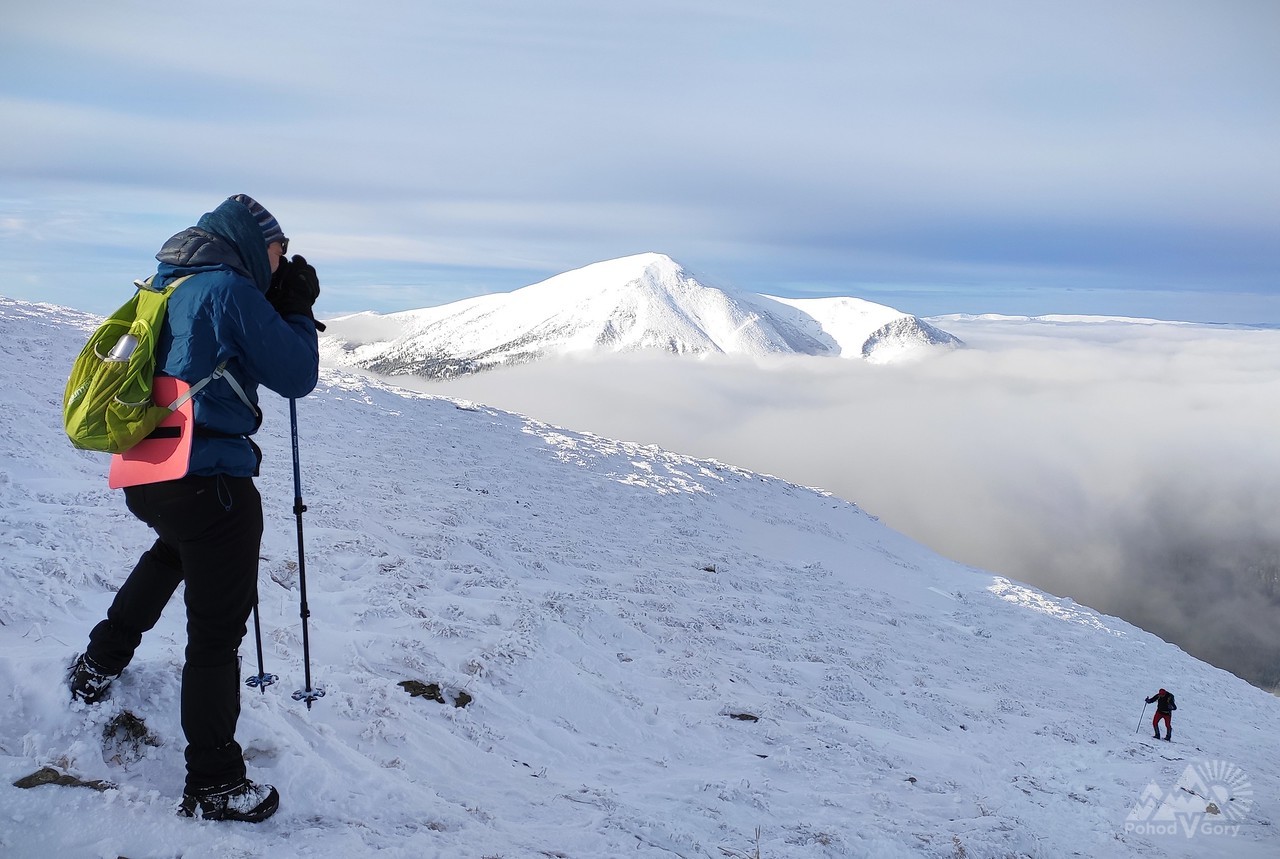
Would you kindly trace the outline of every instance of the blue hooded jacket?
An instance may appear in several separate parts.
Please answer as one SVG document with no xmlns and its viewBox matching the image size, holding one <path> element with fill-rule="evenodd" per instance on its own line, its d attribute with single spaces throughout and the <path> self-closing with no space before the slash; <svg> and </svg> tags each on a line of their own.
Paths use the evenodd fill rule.
<svg viewBox="0 0 1280 859">
<path fill-rule="evenodd" d="M 314 322 L 300 313 L 282 317 L 265 297 L 271 278 L 270 264 L 261 229 L 246 206 L 230 198 L 192 227 L 170 238 L 155 257 L 160 261 L 154 285 L 162 286 L 183 275 L 194 275 L 172 292 L 157 348 L 157 372 L 195 384 L 211 374 L 222 362 L 252 402 L 257 404 L 260 384 L 287 398 L 300 398 L 312 391 L 318 381 L 318 342 Z M 254 434 L 261 418 L 243 402 L 225 378 L 213 380 L 194 398 L 195 425 L 230 436 Z M 257 473 L 258 453 L 247 438 L 206 437 L 198 433 L 194 439 L 189 474 L 249 476 Z"/>
</svg>

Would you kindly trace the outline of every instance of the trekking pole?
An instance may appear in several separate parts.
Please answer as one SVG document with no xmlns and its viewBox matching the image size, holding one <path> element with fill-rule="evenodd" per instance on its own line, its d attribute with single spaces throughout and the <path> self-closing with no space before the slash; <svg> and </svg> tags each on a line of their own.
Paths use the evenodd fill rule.
<svg viewBox="0 0 1280 859">
<path fill-rule="evenodd" d="M 255 602 L 253 607 L 254 625 L 259 673 L 246 679 L 246 685 L 259 689 L 264 695 L 266 687 L 278 681 L 278 675 L 265 673 L 259 613 L 258 600 L 255 592 Z"/>
<path fill-rule="evenodd" d="M 300 589 L 300 614 L 302 621 L 302 628 L 304 655 L 305 687 L 294 692 L 292 696 L 294 700 L 305 701 L 309 710 L 314 700 L 324 696 L 324 689 L 312 689 L 310 667 L 308 625 L 309 611 L 306 594 L 305 562 L 302 515 L 307 509 L 303 502 L 301 488 L 297 415 L 295 399 L 290 399 L 290 409 L 295 496 L 294 510 L 297 523 L 298 558 Z"/>
<path fill-rule="evenodd" d="M 1142 729 L 1142 725 L 1145 718 L 1145 711 L 1148 705 L 1149 707 L 1149 702 L 1144 704 L 1144 708 L 1137 727 L 1136 732 L 1140 732 Z"/>
</svg>

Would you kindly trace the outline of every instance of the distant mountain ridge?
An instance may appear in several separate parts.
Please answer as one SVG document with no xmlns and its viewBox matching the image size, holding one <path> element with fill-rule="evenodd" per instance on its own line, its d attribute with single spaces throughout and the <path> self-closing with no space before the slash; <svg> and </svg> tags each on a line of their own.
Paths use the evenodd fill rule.
<svg viewBox="0 0 1280 859">
<path fill-rule="evenodd" d="M 962 344 L 954 336 L 899 310 L 855 298 L 791 299 L 722 290 L 702 284 L 668 255 L 646 253 L 589 265 L 512 292 L 486 295 L 437 307 L 388 314 L 362 313 L 327 320 L 328 332 L 321 339 L 322 355 L 329 364 L 362 368 L 385 374 L 446 378 L 563 355 L 657 350 L 682 355 L 726 354 L 753 357 L 796 355 L 860 358 L 879 364 Z"/>
</svg>

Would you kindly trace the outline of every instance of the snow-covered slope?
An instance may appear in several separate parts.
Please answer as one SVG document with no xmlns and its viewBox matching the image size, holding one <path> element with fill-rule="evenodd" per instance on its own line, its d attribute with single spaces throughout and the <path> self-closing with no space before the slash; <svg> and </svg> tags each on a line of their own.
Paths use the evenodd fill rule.
<svg viewBox="0 0 1280 859">
<path fill-rule="evenodd" d="M 361 367 L 389 375 L 414 374 L 438 379 L 557 355 L 648 350 L 694 355 L 723 354 L 757 357 L 781 354 L 859 357 L 873 361 L 895 360 L 929 347 L 957 346 L 956 338 L 906 313 L 854 298 L 796 300 L 727 292 L 701 284 L 673 260 L 663 254 L 647 253 L 594 264 L 506 294 L 491 294 L 438 307 L 383 315 L 364 313 L 328 320 L 328 333 L 321 338 L 327 364 Z"/>
<path fill-rule="evenodd" d="M 69 706 L 60 675 L 150 536 L 106 487 L 104 459 L 70 449 L 57 423 L 63 376 L 83 338 L 83 315 L 0 299 L 0 738 L 0 855 L 7 857 L 644 857 L 1144 857 L 1271 857 L 1280 852 L 1276 813 L 1280 752 L 1272 737 L 1280 701 L 1125 623 L 988 573 L 948 562 L 828 494 L 715 462 L 573 432 L 488 408 L 406 393 L 338 372 L 326 372 L 317 392 L 299 403 L 313 677 L 328 693 L 309 710 L 289 698 L 303 679 L 287 403 L 265 393 L 263 495 L 268 517 L 260 582 L 267 669 L 282 676 L 265 694 L 245 689 L 240 734 L 252 775 L 281 788 L 281 812 L 261 826 L 192 822 L 173 815 L 184 771 L 177 699 L 184 638 L 182 602 L 175 600 L 107 701 L 95 708 Z M 1144 698 L 1163 684 L 1178 694 L 1174 743 L 1155 743 L 1138 724 Z M 118 785 L 105 793 L 55 785 L 22 790 L 10 783 L 44 765 Z M 154 744 L 103 744 L 103 729 L 124 709 L 143 717 Z M 443 703 L 408 693 L 437 683 Z"/>
</svg>

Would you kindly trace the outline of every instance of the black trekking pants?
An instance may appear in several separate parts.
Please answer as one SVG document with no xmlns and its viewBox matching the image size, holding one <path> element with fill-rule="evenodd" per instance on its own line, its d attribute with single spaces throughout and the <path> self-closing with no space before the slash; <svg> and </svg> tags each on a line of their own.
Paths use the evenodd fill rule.
<svg viewBox="0 0 1280 859">
<path fill-rule="evenodd" d="M 113 674 L 126 668 L 144 633 L 153 628 L 180 582 L 185 582 L 187 641 L 181 693 L 181 722 L 186 738 L 187 792 L 234 783 L 245 777 L 245 764 L 235 733 L 240 708 L 238 652 L 256 596 L 258 560 L 263 526 L 261 499 L 251 477 L 191 476 L 173 481 L 125 488 L 128 510 L 156 531 L 158 539 L 141 558 L 118 592 L 104 620 L 91 631 L 88 658 Z"/>
</svg>

